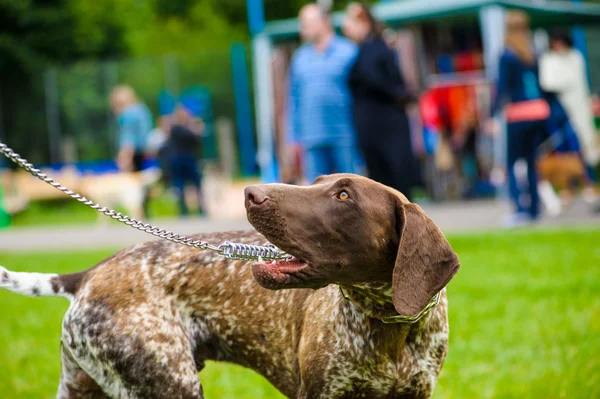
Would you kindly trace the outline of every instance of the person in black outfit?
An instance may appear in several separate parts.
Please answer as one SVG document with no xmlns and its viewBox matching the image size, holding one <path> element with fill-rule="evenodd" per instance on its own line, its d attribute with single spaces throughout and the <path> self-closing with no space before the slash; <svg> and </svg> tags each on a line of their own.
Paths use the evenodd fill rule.
<svg viewBox="0 0 600 399">
<path fill-rule="evenodd" d="M 204 207 L 201 189 L 201 173 L 196 156 L 201 147 L 201 138 L 202 128 L 193 125 L 192 119 L 186 108 L 180 107 L 175 111 L 174 124 L 171 129 L 169 137 L 161 150 L 161 155 L 168 157 L 168 161 L 171 177 L 172 184 L 177 193 L 179 201 L 180 213 L 183 216 L 189 213 L 185 198 L 185 187 L 189 184 L 193 185 L 196 192 L 199 213 L 202 213 Z"/>
<path fill-rule="evenodd" d="M 418 167 L 412 148 L 409 122 L 404 106 L 413 99 L 407 89 L 401 76 L 396 53 L 389 48 L 382 37 L 378 22 L 374 18 L 366 4 L 352 3 L 348 8 L 343 27 L 344 34 L 360 45 L 359 53 L 350 74 L 349 83 L 354 98 L 353 115 L 359 143 L 364 156 L 369 176 L 374 180 L 398 190 L 410 199 L 412 188 L 419 183 Z"/>
</svg>

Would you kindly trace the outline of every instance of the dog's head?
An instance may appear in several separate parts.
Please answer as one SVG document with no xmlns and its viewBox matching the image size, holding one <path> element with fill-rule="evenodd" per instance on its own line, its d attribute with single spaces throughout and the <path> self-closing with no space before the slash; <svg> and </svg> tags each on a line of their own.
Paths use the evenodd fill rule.
<svg viewBox="0 0 600 399">
<path fill-rule="evenodd" d="M 459 268 L 459 260 L 440 230 L 417 205 L 411 203 L 399 192 L 366 178 L 354 175 L 340 174 L 319 177 L 311 186 L 294 186 L 279 184 L 249 186 L 245 191 L 247 215 L 251 224 L 271 242 L 294 257 L 288 261 L 255 263 L 253 267 L 254 277 L 261 286 L 271 289 L 298 288 L 319 288 L 332 283 L 351 284 L 393 281 L 393 301 L 397 311 L 405 315 L 415 315 L 423 309 L 431 298 L 449 282 Z"/>
</svg>

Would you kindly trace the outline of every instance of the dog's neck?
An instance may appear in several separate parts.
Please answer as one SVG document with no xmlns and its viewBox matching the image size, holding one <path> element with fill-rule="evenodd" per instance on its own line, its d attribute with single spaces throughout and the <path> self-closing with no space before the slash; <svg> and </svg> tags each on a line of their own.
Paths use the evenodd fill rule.
<svg viewBox="0 0 600 399">
<path fill-rule="evenodd" d="M 346 297 L 350 301 L 369 317 L 379 319 L 399 315 L 393 306 L 392 291 L 392 283 L 381 282 L 379 283 L 368 283 L 348 285 L 340 285 L 342 292 Z"/>
</svg>

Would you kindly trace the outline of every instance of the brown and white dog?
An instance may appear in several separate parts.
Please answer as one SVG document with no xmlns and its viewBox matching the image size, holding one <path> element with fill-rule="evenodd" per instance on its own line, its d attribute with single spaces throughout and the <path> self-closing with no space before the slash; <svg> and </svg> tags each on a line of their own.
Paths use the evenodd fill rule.
<svg viewBox="0 0 600 399">
<path fill-rule="evenodd" d="M 119 205 L 126 210 L 127 214 L 138 220 L 142 220 L 144 217 L 143 204 L 145 192 L 160 179 L 160 172 L 156 167 L 139 172 L 127 173 L 113 173 L 102 175 L 92 175 L 84 176 L 80 179 L 77 191 L 88 198 L 92 198 L 99 203 L 110 208 L 114 208 Z M 103 215 L 99 214 L 98 222 L 103 223 L 110 220 Z"/>
<path fill-rule="evenodd" d="M 127 214 L 138 220 L 143 219 L 143 204 L 145 192 L 159 180 L 160 172 L 158 168 L 152 168 L 139 172 L 124 172 L 100 174 L 80 174 L 74 167 L 65 167 L 58 172 L 48 171 L 57 181 L 82 195 L 110 208 L 121 206 Z M 14 205 L 24 204 L 14 211 L 24 210 L 29 202 L 41 200 L 65 199 L 64 193 L 49 185 L 41 184 L 38 179 L 23 171 L 15 173 L 6 174 L 5 178 L 0 180 L 0 184 L 6 184 L 5 190 L 11 194 L 9 198 Z M 98 214 L 99 223 L 103 223 L 109 220 L 103 215 Z"/>
<path fill-rule="evenodd" d="M 58 398 L 203 398 L 198 372 L 206 360 L 229 361 L 257 370 L 285 395 L 292 398 L 430 398 L 447 352 L 448 334 L 446 286 L 459 268 L 459 260 L 442 233 L 417 205 L 409 203 L 402 194 L 365 178 L 352 175 L 334 175 L 318 178 L 312 186 L 262 185 L 248 187 L 245 194 L 248 219 L 259 232 L 230 232 L 195 237 L 213 243 L 230 241 L 264 246 L 268 240 L 295 257 L 289 261 L 256 263 L 226 259 L 213 252 L 202 251 L 165 241 L 147 242 L 119 252 L 86 271 L 68 275 L 19 273 L 0 268 L 0 287 L 31 296 L 66 296 L 71 302 L 62 327 L 62 370 Z M 398 314 L 410 316 L 418 314 L 440 290 L 441 302 L 416 323 L 385 323 L 381 320 Z"/>
<path fill-rule="evenodd" d="M 553 186 L 557 188 L 564 202 L 569 203 L 573 200 L 576 194 L 576 189 L 586 186 L 586 173 L 583 163 L 576 153 L 561 153 L 549 155 L 541 156 L 536 164 L 542 181 L 547 181 Z"/>
</svg>

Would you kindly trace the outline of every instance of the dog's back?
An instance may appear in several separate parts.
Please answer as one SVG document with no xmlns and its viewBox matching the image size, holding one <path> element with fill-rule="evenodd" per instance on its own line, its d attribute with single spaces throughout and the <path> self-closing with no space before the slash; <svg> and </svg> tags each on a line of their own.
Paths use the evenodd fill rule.
<svg viewBox="0 0 600 399">
<path fill-rule="evenodd" d="M 150 169 L 139 172 L 133 173 L 113 173 L 101 175 L 91 175 L 85 176 L 80 180 L 79 189 L 82 195 L 104 206 L 110 207 L 123 206 L 129 215 L 139 220 L 143 218 L 143 204 L 145 193 L 149 187 L 156 183 L 160 177 L 160 172 L 156 169 Z"/>
<path fill-rule="evenodd" d="M 578 185 L 583 185 L 585 178 L 585 172 L 581 161 L 577 154 L 571 153 L 560 153 L 541 157 L 538 161 L 538 169 L 541 179 L 549 181 L 554 186 L 562 190 L 568 189 Z"/>
</svg>

